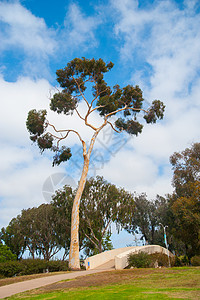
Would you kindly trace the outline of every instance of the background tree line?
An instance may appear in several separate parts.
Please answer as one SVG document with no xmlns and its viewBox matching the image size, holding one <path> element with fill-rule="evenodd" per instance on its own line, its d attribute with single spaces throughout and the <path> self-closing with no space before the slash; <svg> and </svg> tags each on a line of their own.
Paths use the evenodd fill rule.
<svg viewBox="0 0 200 300">
<path fill-rule="evenodd" d="M 34 260 L 36 256 L 43 256 L 45 260 L 51 259 L 59 250 L 64 249 L 63 260 L 69 254 L 70 242 L 71 214 L 74 196 L 77 190 L 72 190 L 71 186 L 66 186 L 61 190 L 57 191 L 53 197 L 50 204 L 43 204 L 37 207 L 22 210 L 21 214 L 11 220 L 9 224 L 6 228 L 2 228 L 0 233 L 1 239 L 11 250 L 20 259 L 27 249 Z M 82 197 L 80 212 L 80 250 L 84 249 L 85 255 L 92 255 L 112 248 L 112 244 L 110 239 L 111 233 L 111 222 L 122 228 L 128 223 L 133 212 L 134 208 L 134 200 L 132 194 L 107 182 L 101 177 L 95 178 L 90 178 L 87 182 Z"/>
<path fill-rule="evenodd" d="M 168 225 L 167 234 L 169 249 L 179 255 L 186 255 L 190 258 L 195 255 L 200 255 L 200 143 L 195 143 L 190 147 L 179 153 L 174 153 L 170 158 L 174 174 L 172 182 L 174 189 L 173 194 L 162 197 L 157 195 L 156 199 L 150 201 L 145 194 L 138 195 L 130 193 L 108 182 L 102 177 L 90 178 L 87 182 L 81 199 L 80 214 L 80 250 L 83 250 L 85 255 L 93 255 L 112 248 L 111 238 L 111 224 L 115 224 L 118 231 L 124 229 L 133 234 L 141 233 L 141 239 L 145 239 L 146 243 L 151 244 L 158 244 L 164 247 L 163 228 L 159 224 Z M 68 255 L 70 246 L 70 238 L 71 214 L 74 196 L 76 192 L 69 186 L 65 186 L 62 190 L 58 190 L 52 198 L 51 204 L 43 204 L 36 208 L 30 208 L 22 211 L 20 215 L 12 219 L 7 227 L 1 229 L 1 241 L 6 244 L 19 260 L 27 249 L 34 260 L 36 255 L 43 256 L 45 260 L 51 259 L 60 249 L 64 249 L 63 260 Z"/>
</svg>

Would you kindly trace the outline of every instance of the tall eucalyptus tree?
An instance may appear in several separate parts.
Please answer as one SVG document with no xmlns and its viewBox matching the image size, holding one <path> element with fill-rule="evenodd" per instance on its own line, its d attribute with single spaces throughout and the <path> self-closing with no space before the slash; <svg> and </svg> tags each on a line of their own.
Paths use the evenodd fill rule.
<svg viewBox="0 0 200 300">
<path fill-rule="evenodd" d="M 142 132 L 143 124 L 137 120 L 137 116 L 141 111 L 144 115 L 144 118 L 147 123 L 155 123 L 157 119 L 163 119 L 164 107 L 162 102 L 155 99 L 147 110 L 144 106 L 144 101 L 141 89 L 137 86 L 128 85 L 121 89 L 117 84 L 113 88 L 109 87 L 104 79 L 104 75 L 114 67 L 112 62 L 106 63 L 101 59 L 74 58 L 64 69 L 57 70 L 57 80 L 62 89 L 52 96 L 50 104 L 50 109 L 58 113 L 62 113 L 66 115 L 72 114 L 75 112 L 82 121 L 84 126 L 91 128 L 93 132 L 88 148 L 86 142 L 78 131 L 71 128 L 59 129 L 46 118 L 47 114 L 46 110 L 35 111 L 34 109 L 29 112 L 26 125 L 31 135 L 30 137 L 33 142 L 36 142 L 41 150 L 49 149 L 55 152 L 53 161 L 53 165 L 58 165 L 62 162 L 69 160 L 72 155 L 70 148 L 59 145 L 71 134 L 76 135 L 81 142 L 83 153 L 83 166 L 82 173 L 76 195 L 74 199 L 71 222 L 71 241 L 69 259 L 69 266 L 73 269 L 80 269 L 79 252 L 79 211 L 80 201 L 85 185 L 88 172 L 91 154 L 97 137 L 102 130 L 107 126 L 111 127 L 115 134 L 119 134 L 123 132 L 133 135 L 137 135 Z M 102 118 L 102 123 L 97 126 L 93 124 L 90 117 L 97 111 Z M 87 109 L 84 115 L 80 112 L 79 105 L 82 99 L 85 103 Z M 91 88 L 92 84 L 92 96 L 90 100 L 86 95 L 87 87 Z M 54 132 L 49 131 L 50 127 Z"/>
</svg>

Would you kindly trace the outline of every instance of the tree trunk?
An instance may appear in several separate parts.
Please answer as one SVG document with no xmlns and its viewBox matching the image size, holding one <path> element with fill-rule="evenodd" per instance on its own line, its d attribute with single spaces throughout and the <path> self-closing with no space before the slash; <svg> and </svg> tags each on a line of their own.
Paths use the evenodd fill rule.
<svg viewBox="0 0 200 300">
<path fill-rule="evenodd" d="M 33 261 L 35 258 L 34 250 L 31 251 L 29 250 L 31 253 Z"/>
<path fill-rule="evenodd" d="M 153 246 L 155 242 L 154 239 L 155 229 L 153 225 L 152 227 L 151 234 L 151 243 Z"/>
<path fill-rule="evenodd" d="M 107 123 L 107 121 L 105 121 L 103 125 L 95 131 L 95 132 L 91 140 L 89 148 L 87 153 L 86 143 L 82 140 L 83 150 L 84 164 L 81 177 L 75 198 L 73 204 L 71 220 L 71 239 L 70 243 L 69 262 L 69 268 L 73 270 L 80 270 L 79 249 L 79 210 L 81 197 L 85 186 L 86 181 L 89 168 L 89 163 L 92 150 L 97 136 L 101 130 Z"/>
<path fill-rule="evenodd" d="M 73 204 L 71 220 L 71 240 L 70 244 L 69 261 L 69 268 L 75 270 L 76 270 L 80 269 L 79 250 L 79 211 L 80 201 L 85 185 L 89 167 L 89 160 L 88 155 L 84 155 L 84 164 L 81 177 L 75 198 Z"/>
<path fill-rule="evenodd" d="M 102 250 L 102 240 L 100 240 L 98 244 L 98 248 L 99 252 L 100 253 L 104 252 Z"/>
</svg>

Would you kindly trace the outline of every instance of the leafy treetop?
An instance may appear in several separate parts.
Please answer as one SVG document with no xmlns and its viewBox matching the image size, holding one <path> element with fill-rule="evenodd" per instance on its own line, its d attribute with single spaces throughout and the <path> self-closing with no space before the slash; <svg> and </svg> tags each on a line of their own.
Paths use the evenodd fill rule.
<svg viewBox="0 0 200 300">
<path fill-rule="evenodd" d="M 76 58 L 69 62 L 64 69 L 57 70 L 57 80 L 63 90 L 56 92 L 51 99 L 50 105 L 50 109 L 58 113 L 62 113 L 66 115 L 72 114 L 76 112 L 80 118 L 84 121 L 86 126 L 88 126 L 94 130 L 96 135 L 105 125 L 109 124 L 116 132 L 126 131 L 128 134 L 137 135 L 142 132 L 143 124 L 137 120 L 137 114 L 142 111 L 144 112 L 144 118 L 147 123 L 155 123 L 157 119 L 162 119 L 165 106 L 160 100 L 154 100 L 151 107 L 147 110 L 143 109 L 144 101 L 141 89 L 137 86 L 128 85 L 121 89 L 118 84 L 112 88 L 108 86 L 103 76 L 114 67 L 112 61 L 106 64 L 101 58 L 97 60 L 93 59 L 88 59 L 84 58 Z M 53 164 L 59 165 L 62 161 L 67 161 L 72 156 L 70 148 L 64 146 L 59 149 L 59 143 L 64 139 L 72 132 L 78 136 L 84 147 L 84 142 L 78 132 L 72 129 L 58 130 L 46 119 L 47 110 L 31 110 L 28 115 L 26 124 L 32 141 L 37 143 L 41 151 L 49 149 L 56 153 Z M 103 118 L 103 122 L 100 127 L 96 127 L 88 121 L 88 118 L 94 111 L 98 111 Z M 78 109 L 78 105 L 81 99 L 85 101 L 87 108 L 86 114 L 82 116 Z M 86 87 L 91 87 L 92 83 L 92 100 L 88 101 L 85 96 Z M 46 131 L 49 126 L 54 130 L 55 134 Z M 120 116 L 112 122 L 111 117 L 117 114 Z"/>
<path fill-rule="evenodd" d="M 200 143 L 194 143 L 191 148 L 186 148 L 184 151 L 180 152 L 176 152 L 170 157 L 170 161 L 172 165 L 172 168 L 174 172 L 173 179 L 173 186 L 175 187 L 176 191 L 176 192 L 179 196 L 183 196 L 187 195 L 188 197 L 188 193 L 187 184 L 191 183 L 200 182 Z"/>
</svg>

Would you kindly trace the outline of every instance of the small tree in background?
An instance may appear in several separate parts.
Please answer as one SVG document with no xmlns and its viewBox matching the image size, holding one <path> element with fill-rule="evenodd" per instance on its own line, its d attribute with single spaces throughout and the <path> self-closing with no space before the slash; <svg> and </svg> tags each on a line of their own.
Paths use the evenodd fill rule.
<svg viewBox="0 0 200 300">
<path fill-rule="evenodd" d="M 200 193 L 200 143 L 194 143 L 190 148 L 186 148 L 183 152 L 176 152 L 170 157 L 170 161 L 174 172 L 173 179 L 173 184 L 175 191 L 170 200 L 170 207 L 172 211 L 174 216 L 174 220 L 172 232 L 178 241 L 182 241 L 185 246 L 185 252 L 189 258 L 195 255 L 200 255 L 200 201 L 199 197 Z"/>
<path fill-rule="evenodd" d="M 80 210 L 80 231 L 79 229 L 81 243 L 80 248 L 83 248 L 87 256 L 97 254 L 107 250 L 112 250 L 112 244 L 110 239 L 111 235 L 111 223 L 115 223 L 118 229 L 119 227 L 124 228 L 125 224 L 129 223 L 133 215 L 134 207 L 134 200 L 132 194 L 121 188 L 117 188 L 114 184 L 108 182 L 102 177 L 98 176 L 95 178 L 91 178 L 87 180 L 81 199 Z M 73 203 L 72 198 L 76 191 L 73 192 L 69 186 L 65 186 L 62 190 L 58 190 L 52 199 L 52 205 L 56 207 L 58 213 L 65 216 L 67 211 L 67 218 L 68 222 L 65 223 L 65 230 L 70 226 L 71 208 Z"/>
<path fill-rule="evenodd" d="M 38 254 L 43 256 L 45 260 L 49 261 L 61 248 L 61 246 L 59 243 L 59 235 L 58 228 L 63 221 L 56 211 L 54 207 L 50 204 L 43 204 L 38 207 L 22 211 L 21 220 L 27 219 L 27 226 L 23 226 L 23 222 L 21 229 L 26 239 L 26 243 L 29 250 L 33 257 L 34 251 Z M 32 218 L 30 221 L 30 216 Z"/>
<path fill-rule="evenodd" d="M 17 260 L 17 255 L 12 253 L 10 249 L 6 245 L 0 244 L 0 263 L 3 262 Z"/>
<path fill-rule="evenodd" d="M 76 113 L 83 122 L 82 124 L 92 129 L 93 133 L 88 148 L 85 141 L 81 136 L 79 132 L 71 128 L 59 130 L 45 118 L 47 114 L 46 110 L 39 111 L 33 110 L 29 112 L 26 125 L 31 135 L 30 137 L 32 141 L 37 143 L 42 152 L 45 148 L 56 152 L 53 161 L 53 165 L 58 165 L 62 162 L 69 160 L 71 156 L 71 149 L 60 143 L 66 139 L 71 134 L 76 135 L 80 141 L 83 151 L 83 168 L 76 195 L 73 203 L 71 223 L 71 240 L 69 258 L 69 267 L 73 269 L 80 269 L 79 252 L 79 209 L 81 196 L 84 189 L 89 167 L 90 158 L 96 138 L 105 126 L 110 126 L 116 134 L 123 132 L 133 135 L 137 135 L 142 132 L 143 124 L 137 120 L 138 113 L 143 112 L 146 123 L 155 123 L 157 119 L 163 119 L 164 107 L 162 102 L 158 100 L 153 101 L 152 105 L 149 109 L 145 109 L 144 102 L 141 89 L 137 86 L 128 85 L 121 89 L 118 84 L 112 88 L 108 86 L 104 79 L 104 74 L 113 68 L 113 63 L 110 62 L 106 64 L 102 59 L 97 59 L 76 58 L 68 63 L 66 67 L 57 71 L 57 80 L 63 90 L 53 95 L 50 104 L 50 109 L 58 113 L 62 113 L 66 115 Z M 97 126 L 91 122 L 89 117 L 95 112 L 98 112 L 102 119 L 101 125 Z M 86 103 L 87 109 L 86 113 L 82 115 L 79 109 L 79 104 L 82 99 Z M 92 99 L 87 99 L 85 93 L 88 85 L 91 88 L 92 83 Z M 49 132 L 50 127 L 54 132 Z"/>
<path fill-rule="evenodd" d="M 28 250 L 34 260 L 37 255 L 41 255 L 45 258 L 44 259 L 48 261 L 63 247 L 67 250 L 69 249 L 69 240 L 66 246 L 61 240 L 63 236 L 63 223 L 65 226 L 66 217 L 57 210 L 53 205 L 49 204 L 43 204 L 38 207 L 35 207 L 27 209 L 23 209 L 17 217 L 12 219 L 7 227 L 1 229 L 1 238 L 8 247 L 16 254 L 18 258 L 22 258 L 23 253 Z M 65 233 L 64 237 L 66 242 L 70 235 L 70 227 L 67 233 L 66 226 L 65 227 Z"/>
<path fill-rule="evenodd" d="M 129 223 L 133 214 L 135 203 L 132 194 L 128 192 L 121 188 L 117 188 L 114 184 L 109 183 L 102 177 L 98 176 L 95 178 L 91 178 L 86 181 L 85 189 L 84 189 L 81 200 L 81 228 L 83 232 L 87 238 L 89 240 L 96 250 L 95 254 L 100 253 L 106 250 L 110 250 L 112 245 L 108 242 L 111 235 L 111 223 L 115 223 L 117 227 L 123 228 L 125 224 Z"/>
<path fill-rule="evenodd" d="M 165 244 L 163 238 L 163 230 L 159 228 L 159 223 L 168 224 L 169 220 L 168 216 L 169 212 L 169 208 L 168 199 L 157 195 L 155 200 L 148 200 L 146 194 L 141 194 L 134 197 L 135 206 L 134 210 L 134 214 L 130 215 L 131 221 L 124 227 L 128 232 L 133 234 L 137 234 L 141 233 L 142 235 L 141 239 L 145 238 L 145 241 L 149 244 L 153 245 L 154 244 L 158 244 L 165 247 Z"/>
<path fill-rule="evenodd" d="M 1 240 L 8 246 L 12 253 L 16 254 L 16 255 L 18 259 L 22 258 L 22 256 L 26 248 L 26 242 L 24 237 L 21 231 L 20 221 L 20 217 L 18 215 L 17 217 L 12 219 L 9 223 L 9 225 L 5 228 L 3 227 L 0 232 Z"/>
</svg>

